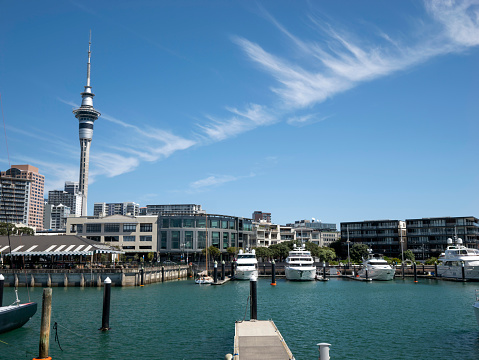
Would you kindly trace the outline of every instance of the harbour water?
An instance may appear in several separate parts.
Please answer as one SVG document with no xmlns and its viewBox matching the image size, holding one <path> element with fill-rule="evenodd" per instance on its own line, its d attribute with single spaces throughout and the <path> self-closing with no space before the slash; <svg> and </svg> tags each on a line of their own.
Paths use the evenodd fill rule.
<svg viewBox="0 0 479 360">
<path fill-rule="evenodd" d="M 369 359 L 479 359 L 479 328 L 473 313 L 474 292 L 479 284 L 421 279 L 416 284 L 410 279 L 385 282 L 364 282 L 335 278 L 327 282 L 290 282 L 277 278 L 277 286 L 270 286 L 270 279 L 258 279 L 258 319 L 273 319 L 297 360 L 318 358 L 317 342 L 331 343 L 330 355 L 332 360 Z M 53 288 L 52 325 L 56 322 L 58 338 L 62 351 L 55 339 L 55 329 L 50 336 L 50 356 L 56 359 L 224 359 L 225 354 L 233 352 L 234 321 L 249 319 L 249 282 L 232 281 L 221 286 L 197 285 L 190 279 L 154 284 L 143 287 L 113 287 L 111 297 L 110 332 L 100 332 L 102 311 L 103 288 Z M 42 288 L 28 289 L 31 300 L 39 303 L 38 312 L 23 328 L 0 335 L 0 359 L 31 359 L 38 355 Z M 13 288 L 4 288 L 4 304 L 14 302 Z M 19 295 L 22 301 L 28 301 L 27 288 L 19 288 Z"/>
</svg>

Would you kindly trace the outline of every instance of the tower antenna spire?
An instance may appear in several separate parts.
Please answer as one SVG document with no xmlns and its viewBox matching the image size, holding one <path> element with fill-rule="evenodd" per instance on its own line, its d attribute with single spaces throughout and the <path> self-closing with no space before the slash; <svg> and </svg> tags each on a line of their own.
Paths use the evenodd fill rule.
<svg viewBox="0 0 479 360">
<path fill-rule="evenodd" d="M 91 30 L 90 28 L 89 39 L 89 44 L 88 55 L 87 72 L 87 84 L 85 88 L 85 91 L 87 91 L 87 87 L 90 87 L 90 69 L 91 63 L 90 65 L 91 57 Z"/>
</svg>

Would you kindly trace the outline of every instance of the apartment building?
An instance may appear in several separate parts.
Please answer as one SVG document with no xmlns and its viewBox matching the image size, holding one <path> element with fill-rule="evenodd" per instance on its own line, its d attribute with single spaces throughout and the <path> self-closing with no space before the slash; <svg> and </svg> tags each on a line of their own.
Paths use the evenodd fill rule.
<svg viewBox="0 0 479 360">
<path fill-rule="evenodd" d="M 441 217 L 414 219 L 406 219 L 407 238 L 408 248 L 414 253 L 416 258 L 421 260 L 433 257 L 438 257 L 447 247 L 447 239 L 461 238 L 465 247 L 479 249 L 479 222 L 478 218 L 471 216 L 465 217 Z"/>
<path fill-rule="evenodd" d="M 11 168 L 0 173 L 2 190 L 0 194 L 2 198 L 0 202 L 0 220 L 6 222 L 19 222 L 39 230 L 43 230 L 44 194 L 44 183 L 45 177 L 39 173 L 39 169 L 31 165 L 13 165 Z"/>
<path fill-rule="evenodd" d="M 94 203 L 94 209 L 93 216 L 101 216 L 122 215 L 129 215 L 138 216 L 140 215 L 139 204 L 134 202 L 112 203 L 101 203 Z"/>
<path fill-rule="evenodd" d="M 355 222 L 341 222 L 340 226 L 341 232 L 341 238 L 344 242 L 343 245 L 344 247 L 348 238 L 352 247 L 356 243 L 368 245 L 373 251 L 382 253 L 386 256 L 391 257 L 400 257 L 401 253 L 401 240 L 406 241 L 401 229 L 405 228 L 404 221 L 396 220 L 365 220 L 367 221 Z M 407 245 L 403 247 L 406 249 Z"/>
</svg>

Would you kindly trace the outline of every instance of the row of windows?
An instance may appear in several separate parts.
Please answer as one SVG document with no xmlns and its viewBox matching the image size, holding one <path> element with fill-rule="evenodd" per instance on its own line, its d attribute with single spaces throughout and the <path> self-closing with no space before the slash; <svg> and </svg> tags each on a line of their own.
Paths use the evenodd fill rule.
<svg viewBox="0 0 479 360">
<path fill-rule="evenodd" d="M 151 242 L 152 240 L 152 235 L 141 235 L 138 239 L 142 242 Z M 119 236 L 105 236 L 105 242 L 119 242 Z M 136 237 L 134 236 L 123 236 L 123 241 L 126 242 L 134 242 L 136 241 Z"/>
<path fill-rule="evenodd" d="M 206 218 L 196 218 L 198 219 L 190 218 L 163 218 L 161 224 L 163 228 L 206 228 Z M 235 220 L 230 220 L 208 219 L 208 228 L 235 229 Z"/>
<path fill-rule="evenodd" d="M 105 223 L 104 226 L 104 232 L 115 233 L 120 232 L 121 225 L 123 225 L 122 230 L 124 232 L 134 232 L 137 228 L 137 224 Z M 97 233 L 101 232 L 101 224 L 86 224 L 86 233 Z M 153 232 L 153 223 L 140 223 L 140 232 Z M 83 224 L 77 224 L 77 232 L 79 233 L 83 232 Z"/>
<path fill-rule="evenodd" d="M 181 239 L 181 231 L 171 231 L 169 240 L 167 231 L 160 231 L 160 249 L 168 249 L 168 240 L 170 244 L 170 249 L 194 249 L 194 231 L 184 231 L 184 235 Z M 212 245 L 220 249 L 226 249 L 231 246 L 235 246 L 236 240 L 236 233 L 222 232 L 224 233 L 216 232 L 211 232 L 211 238 L 208 242 Z M 198 249 L 202 249 L 206 248 L 206 231 L 197 231 L 196 248 Z"/>
</svg>

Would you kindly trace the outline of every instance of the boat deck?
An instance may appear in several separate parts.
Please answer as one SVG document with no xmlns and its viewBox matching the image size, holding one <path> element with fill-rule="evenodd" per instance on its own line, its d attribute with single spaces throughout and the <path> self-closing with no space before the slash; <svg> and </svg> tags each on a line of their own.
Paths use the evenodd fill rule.
<svg viewBox="0 0 479 360">
<path fill-rule="evenodd" d="M 234 360 L 273 360 L 294 359 L 292 354 L 277 328 L 272 320 L 250 320 L 250 321 L 235 322 L 234 355 Z"/>
</svg>

